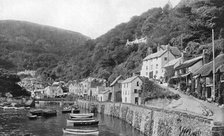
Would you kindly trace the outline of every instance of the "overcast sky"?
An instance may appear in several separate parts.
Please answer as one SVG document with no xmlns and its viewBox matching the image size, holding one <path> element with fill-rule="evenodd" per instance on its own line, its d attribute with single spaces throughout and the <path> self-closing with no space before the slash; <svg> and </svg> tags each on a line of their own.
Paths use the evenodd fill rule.
<svg viewBox="0 0 224 136">
<path fill-rule="evenodd" d="M 163 7 L 169 0 L 0 0 L 0 19 L 3 20 L 11 19 L 16 20 L 23 20 L 41 24 L 53 26 L 79 32 L 92 38 L 95 38 L 105 33 L 120 23 L 129 21 L 131 17 L 135 15 L 139 15 L 144 12 L 151 8 L 156 7 Z M 181 0 L 170 0 L 173 5 L 175 5 Z"/>
</svg>

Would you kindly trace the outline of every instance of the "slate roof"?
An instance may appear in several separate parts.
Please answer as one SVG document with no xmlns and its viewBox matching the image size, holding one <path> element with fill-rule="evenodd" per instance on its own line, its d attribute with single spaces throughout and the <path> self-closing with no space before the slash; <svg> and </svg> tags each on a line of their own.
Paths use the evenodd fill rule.
<svg viewBox="0 0 224 136">
<path fill-rule="evenodd" d="M 121 83 L 129 83 L 136 79 L 136 78 L 140 78 L 141 81 L 143 79 L 139 76 L 133 76 L 129 78 L 128 78 Z"/>
<path fill-rule="evenodd" d="M 180 50 L 176 47 L 169 46 L 167 47 L 168 49 L 161 50 L 155 53 L 149 55 L 142 60 L 147 60 L 159 57 L 161 56 L 169 50 L 175 57 L 180 56 L 181 56 L 181 54 Z"/>
<path fill-rule="evenodd" d="M 208 63 L 203 66 L 198 70 L 194 73 L 192 74 L 195 75 L 207 76 L 213 72 L 213 61 L 212 61 Z M 223 67 L 224 63 L 224 54 L 222 54 L 218 55 L 215 59 L 215 67 L 216 73 L 219 69 L 221 71 L 219 72 L 224 72 L 224 65 Z"/>
<path fill-rule="evenodd" d="M 163 54 L 167 52 L 167 50 L 163 50 L 159 51 L 155 53 L 149 55 L 142 60 L 147 60 L 151 59 L 162 56 Z"/>
<path fill-rule="evenodd" d="M 181 58 L 177 58 L 177 59 L 172 60 L 167 63 L 162 67 L 166 68 L 165 67 L 173 66 L 181 60 Z"/>
<path fill-rule="evenodd" d="M 122 78 L 121 74 L 120 76 L 119 76 L 109 85 L 112 86 Z"/>
<path fill-rule="evenodd" d="M 194 58 L 186 61 L 182 64 L 176 67 L 175 66 L 175 70 L 177 70 L 185 68 L 190 67 L 199 61 L 203 59 L 203 56 L 199 56 L 199 57 Z"/>
<path fill-rule="evenodd" d="M 180 56 L 181 56 L 181 51 L 176 47 L 169 46 L 170 51 L 175 57 Z"/>
</svg>

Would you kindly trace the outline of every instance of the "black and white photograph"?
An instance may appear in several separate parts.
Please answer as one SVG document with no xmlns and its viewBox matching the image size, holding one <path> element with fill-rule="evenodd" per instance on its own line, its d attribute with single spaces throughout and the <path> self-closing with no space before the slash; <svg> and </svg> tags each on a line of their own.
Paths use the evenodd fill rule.
<svg viewBox="0 0 224 136">
<path fill-rule="evenodd" d="M 0 0 L 0 136 L 224 136 L 224 0 Z"/>
</svg>

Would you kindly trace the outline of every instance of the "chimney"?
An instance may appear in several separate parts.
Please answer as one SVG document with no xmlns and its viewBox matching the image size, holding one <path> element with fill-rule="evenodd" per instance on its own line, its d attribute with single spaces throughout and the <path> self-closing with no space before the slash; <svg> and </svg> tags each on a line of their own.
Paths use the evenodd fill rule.
<svg viewBox="0 0 224 136">
<path fill-rule="evenodd" d="M 140 74 L 140 72 L 136 72 L 132 73 L 132 76 L 139 76 Z"/>
<path fill-rule="evenodd" d="M 133 72 L 132 76 L 136 76 L 135 72 L 134 74 Z"/>
<path fill-rule="evenodd" d="M 184 52 L 181 52 L 181 65 L 184 61 Z"/>
<path fill-rule="evenodd" d="M 152 48 L 150 47 L 148 47 L 147 51 L 147 55 L 149 55 L 153 53 Z"/>
<path fill-rule="evenodd" d="M 158 44 L 157 47 L 157 52 L 161 51 L 160 50 L 160 44 Z"/>
<path fill-rule="evenodd" d="M 206 50 L 204 48 L 202 53 L 203 61 L 203 66 L 206 62 Z"/>
</svg>

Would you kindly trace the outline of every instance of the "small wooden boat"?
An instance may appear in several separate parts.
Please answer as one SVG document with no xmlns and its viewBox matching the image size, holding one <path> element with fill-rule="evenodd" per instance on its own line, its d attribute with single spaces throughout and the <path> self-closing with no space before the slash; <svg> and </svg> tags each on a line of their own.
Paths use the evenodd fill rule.
<svg viewBox="0 0 224 136">
<path fill-rule="evenodd" d="M 64 107 L 62 111 L 62 113 L 71 113 L 72 111 L 71 107 Z"/>
<path fill-rule="evenodd" d="M 3 110 L 14 110 L 15 108 L 16 107 L 5 106 L 1 108 L 3 108 Z"/>
<path fill-rule="evenodd" d="M 77 114 L 71 113 L 70 116 L 72 118 L 90 118 L 94 116 L 94 114 L 92 113 L 87 113 Z"/>
<path fill-rule="evenodd" d="M 63 133 L 69 134 L 82 135 L 98 135 L 99 134 L 99 130 L 91 130 L 77 129 L 70 129 L 64 128 L 63 131 Z"/>
<path fill-rule="evenodd" d="M 31 120 L 37 119 L 37 115 L 28 115 L 28 118 Z"/>
<path fill-rule="evenodd" d="M 52 110 L 46 109 L 48 110 L 43 110 L 43 115 L 44 117 L 48 117 L 57 116 L 57 111 L 56 110 Z"/>
<path fill-rule="evenodd" d="M 32 109 L 34 110 L 30 110 L 30 113 L 33 115 L 42 116 L 43 114 L 43 110 L 41 109 Z"/>
<path fill-rule="evenodd" d="M 99 121 L 94 119 L 90 120 L 75 120 L 67 119 L 67 124 L 69 124 L 73 123 L 74 126 L 87 126 L 98 125 Z"/>
<path fill-rule="evenodd" d="M 93 120 L 93 118 L 70 118 L 72 117 L 68 118 L 71 120 L 80 121 Z"/>
<path fill-rule="evenodd" d="M 76 109 L 72 109 L 71 112 L 72 113 L 80 113 L 80 110 L 75 108 Z"/>
<path fill-rule="evenodd" d="M 13 109 L 18 110 L 22 110 L 26 108 L 24 107 L 16 107 Z"/>
</svg>

